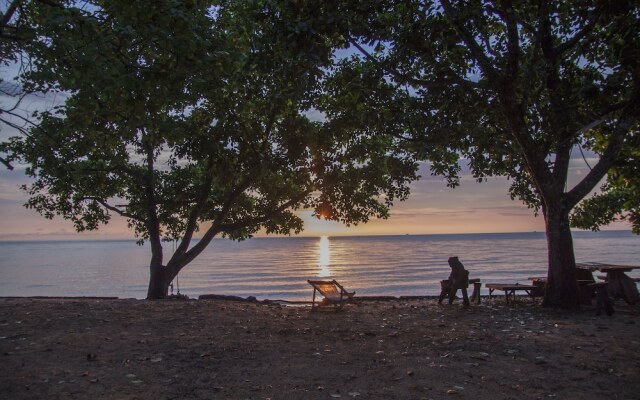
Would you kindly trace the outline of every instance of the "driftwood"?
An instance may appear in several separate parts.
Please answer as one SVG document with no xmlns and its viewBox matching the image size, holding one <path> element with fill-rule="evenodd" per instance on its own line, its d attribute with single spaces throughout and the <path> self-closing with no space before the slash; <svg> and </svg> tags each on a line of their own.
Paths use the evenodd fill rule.
<svg viewBox="0 0 640 400">
<path fill-rule="evenodd" d="M 245 298 L 238 296 L 211 294 L 210 294 L 199 295 L 198 299 L 207 300 L 222 300 L 227 301 L 250 302 L 259 302 L 254 296 L 250 296 Z"/>
</svg>

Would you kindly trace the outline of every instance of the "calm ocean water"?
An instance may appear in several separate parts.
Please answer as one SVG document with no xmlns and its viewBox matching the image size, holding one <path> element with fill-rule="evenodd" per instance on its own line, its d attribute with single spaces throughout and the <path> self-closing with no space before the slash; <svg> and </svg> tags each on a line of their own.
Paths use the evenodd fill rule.
<svg viewBox="0 0 640 400">
<path fill-rule="evenodd" d="M 257 238 L 238 243 L 225 240 L 215 240 L 204 253 L 181 272 L 178 280 L 180 292 L 192 298 L 209 293 L 244 296 L 255 296 L 259 299 L 310 300 L 312 290 L 305 280 L 330 276 L 361 295 L 438 295 L 439 281 L 449 276 L 448 257 L 457 255 L 474 278 L 481 278 L 483 282 L 526 282 L 529 276 L 546 275 L 546 240 L 543 233 L 509 233 L 500 234 L 421 235 L 312 238 L 299 237 L 283 238 Z M 133 241 L 34 241 L 28 242 L 0 242 L 0 296 L 109 296 L 145 298 L 147 288 L 149 248 L 137 246 Z M 640 265 L 640 237 L 625 231 L 574 232 L 576 261 Z M 165 243 L 165 249 L 170 255 L 173 244 Z M 640 269 L 630 274 L 640 278 Z"/>
</svg>

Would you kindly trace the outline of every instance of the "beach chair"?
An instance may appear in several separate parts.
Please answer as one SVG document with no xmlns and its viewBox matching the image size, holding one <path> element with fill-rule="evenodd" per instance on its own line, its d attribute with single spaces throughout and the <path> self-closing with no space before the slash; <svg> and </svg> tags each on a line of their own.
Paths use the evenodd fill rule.
<svg viewBox="0 0 640 400">
<path fill-rule="evenodd" d="M 333 306 L 339 310 L 346 302 L 355 300 L 354 299 L 355 292 L 348 292 L 335 280 L 328 281 L 314 280 L 308 280 L 308 283 L 314 288 L 312 304 L 312 312 L 322 306 Z M 316 305 L 316 292 L 322 295 L 324 299 Z"/>
</svg>

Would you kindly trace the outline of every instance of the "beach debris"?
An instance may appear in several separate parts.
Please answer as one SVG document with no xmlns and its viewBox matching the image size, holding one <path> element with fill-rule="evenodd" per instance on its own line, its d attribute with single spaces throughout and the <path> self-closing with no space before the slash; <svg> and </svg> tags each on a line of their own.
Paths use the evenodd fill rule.
<svg viewBox="0 0 640 400">
<path fill-rule="evenodd" d="M 144 382 L 138 378 L 135 374 L 129 373 L 131 374 L 127 374 L 126 377 L 127 378 L 130 380 L 130 383 L 135 384 L 140 384 Z"/>
<path fill-rule="evenodd" d="M 335 398 L 341 398 L 341 395 L 339 394 L 331 394 L 330 397 Z"/>
<path fill-rule="evenodd" d="M 489 358 L 490 354 L 485 352 L 480 352 L 470 355 L 470 358 L 477 359 L 485 361 Z"/>
<path fill-rule="evenodd" d="M 150 361 L 153 363 L 161 362 L 162 361 L 162 357 L 155 357 L 150 359 Z"/>
<path fill-rule="evenodd" d="M 538 356 L 536 357 L 535 358 L 535 364 L 540 365 L 547 364 L 547 362 L 544 356 Z"/>
<path fill-rule="evenodd" d="M 449 395 L 454 395 L 458 394 L 465 389 L 464 388 L 464 387 L 460 385 L 456 385 L 452 387 L 454 388 L 448 389 L 446 393 Z"/>
<path fill-rule="evenodd" d="M 352 397 L 356 397 L 362 395 L 358 392 L 354 391 L 352 392 L 348 392 L 348 395 Z"/>
<path fill-rule="evenodd" d="M 477 363 L 465 363 L 465 365 L 472 367 L 477 367 L 481 364 Z"/>
</svg>

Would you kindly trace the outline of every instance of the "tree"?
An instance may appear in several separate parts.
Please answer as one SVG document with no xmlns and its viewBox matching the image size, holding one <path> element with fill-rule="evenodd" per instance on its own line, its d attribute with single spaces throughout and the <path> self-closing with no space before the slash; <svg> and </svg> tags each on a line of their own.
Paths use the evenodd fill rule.
<svg viewBox="0 0 640 400">
<path fill-rule="evenodd" d="M 618 220 L 626 220 L 630 223 L 635 234 L 640 234 L 640 137 L 636 131 L 630 141 L 630 145 L 623 148 L 617 162 L 608 173 L 607 182 L 601 186 L 601 191 L 580 203 L 573 211 L 571 215 L 571 226 L 584 229 L 599 230 L 600 226 L 606 225 Z"/>
<path fill-rule="evenodd" d="M 372 216 L 385 217 L 393 201 L 408 196 L 407 182 L 415 178 L 416 165 L 412 160 L 395 158 L 393 148 L 370 148 L 366 135 L 343 137 L 305 116 L 320 88 L 321 79 L 330 61 L 332 45 L 329 38 L 316 36 L 311 25 L 302 23 L 272 2 L 194 1 L 159 1 L 149 8 L 144 1 L 114 0 L 89 2 L 80 8 L 69 2 L 57 9 L 32 2 L 26 15 L 37 37 L 26 49 L 34 60 L 35 70 L 26 76 L 26 86 L 34 90 L 63 92 L 69 97 L 62 108 L 41 113 L 39 125 L 26 135 L 15 137 L 1 147 L 13 160 L 28 164 L 27 172 L 35 181 L 25 189 L 31 197 L 26 205 L 49 218 L 59 215 L 74 222 L 77 231 L 96 229 L 114 214 L 126 217 L 139 240 L 150 242 L 151 253 L 148 298 L 165 297 L 172 279 L 217 236 L 243 241 L 262 229 L 269 233 L 298 233 L 304 226 L 295 211 L 302 208 L 316 209 L 316 214 L 348 224 L 364 222 Z M 165 261 L 161 240 L 180 240 L 174 254 Z M 200 232 L 199 241 L 191 241 Z"/>
<path fill-rule="evenodd" d="M 348 45 L 358 49 L 362 56 L 344 60 L 334 78 L 335 98 L 326 102 L 328 113 L 356 123 L 350 115 L 353 109 L 373 110 L 378 106 L 388 107 L 386 113 L 378 111 L 378 124 L 403 128 L 402 136 L 413 146 L 417 157 L 430 159 L 434 164 L 434 172 L 446 175 L 451 185 L 456 185 L 458 155 L 468 158 L 470 167 L 479 182 L 488 176 L 503 175 L 512 180 L 510 194 L 544 215 L 548 248 L 548 278 L 543 305 L 572 309 L 577 308 L 579 296 L 575 275 L 575 262 L 569 220 L 570 211 L 624 158 L 620 153 L 625 147 L 637 155 L 637 138 L 640 97 L 640 11 L 636 1 L 477 1 L 380 1 L 350 4 L 335 11 L 336 25 Z M 597 152 L 600 158 L 587 175 L 572 188 L 567 188 L 568 169 L 572 151 L 578 145 Z"/>
</svg>

